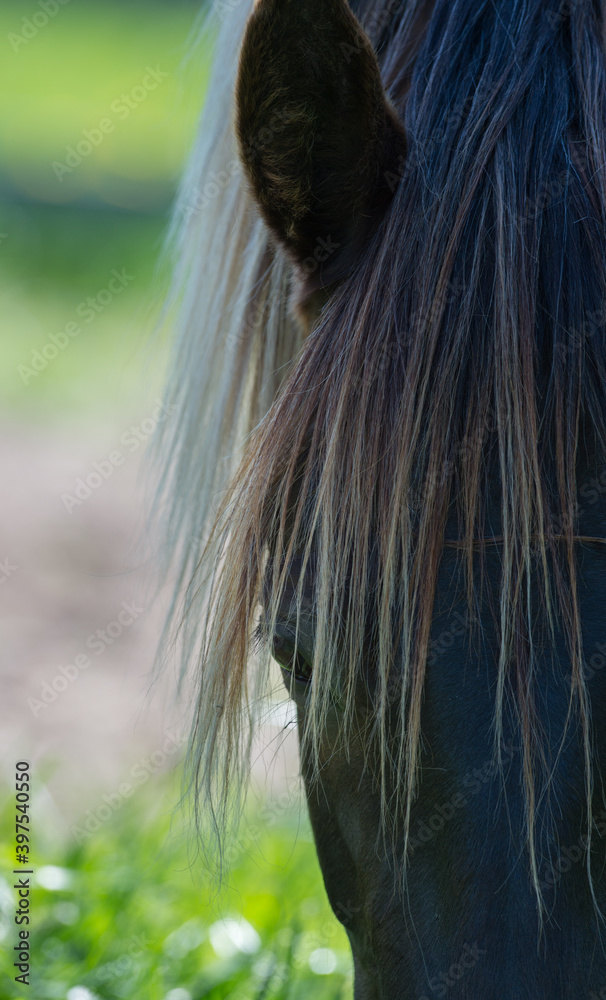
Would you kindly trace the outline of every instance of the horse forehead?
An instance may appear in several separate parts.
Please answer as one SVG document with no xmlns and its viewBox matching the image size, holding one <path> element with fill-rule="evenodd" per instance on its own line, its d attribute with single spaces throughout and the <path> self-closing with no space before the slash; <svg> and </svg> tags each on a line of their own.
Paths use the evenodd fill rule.
<svg viewBox="0 0 606 1000">
<path fill-rule="evenodd" d="M 315 584 L 315 569 L 313 560 L 305 560 L 301 554 L 297 554 L 290 558 L 286 565 L 270 561 L 266 568 L 263 580 L 262 593 L 263 606 L 267 608 L 271 603 L 272 597 L 281 575 L 285 575 L 279 591 L 279 616 L 289 619 L 297 616 L 297 608 L 304 613 L 311 613 L 314 604 Z"/>
</svg>

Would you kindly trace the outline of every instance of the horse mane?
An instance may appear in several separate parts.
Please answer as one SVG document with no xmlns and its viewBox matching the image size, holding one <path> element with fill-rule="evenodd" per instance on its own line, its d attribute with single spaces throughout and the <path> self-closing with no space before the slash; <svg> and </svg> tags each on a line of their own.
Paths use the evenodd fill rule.
<svg viewBox="0 0 606 1000">
<path fill-rule="evenodd" d="M 176 573 L 175 594 L 169 617 L 174 623 L 181 614 L 177 609 L 202 555 L 214 498 L 237 469 L 242 442 L 268 410 L 301 343 L 301 329 L 287 309 L 289 277 L 285 263 L 275 252 L 245 183 L 233 132 L 233 91 L 240 41 L 251 3 L 216 0 L 205 17 L 198 39 L 215 36 L 212 72 L 197 138 L 181 183 L 164 254 L 175 263 L 165 314 L 177 316 L 174 343 L 167 379 L 166 400 L 174 419 L 169 420 L 154 442 L 153 459 L 159 472 L 151 519 L 162 535 L 161 577 Z M 192 626 L 197 635 L 198 626 L 192 609 Z M 164 639 L 170 644 L 170 624 Z"/>
<path fill-rule="evenodd" d="M 182 671 L 195 679 L 196 699 L 189 760 L 195 801 L 223 827 L 233 792 L 245 782 L 256 706 L 268 678 L 269 653 L 250 654 L 258 626 L 267 637 L 283 611 L 293 559 L 301 561 L 293 614 L 303 615 L 304 581 L 313 567 L 314 673 L 303 739 L 317 764 L 327 715 L 338 692 L 343 740 L 347 741 L 355 717 L 354 696 L 363 676 L 372 695 L 384 818 L 401 811 L 407 824 L 419 773 L 422 701 L 436 586 L 447 537 L 461 544 L 471 618 L 476 617 L 486 588 L 486 550 L 476 543 L 487 533 L 500 534 L 499 578 L 492 595 L 496 623 L 495 752 L 499 756 L 505 707 L 512 704 L 521 740 L 530 868 L 539 903 L 536 808 L 550 780 L 535 711 L 535 662 L 541 635 L 564 630 L 571 718 L 583 734 L 589 831 L 593 790 L 590 705 L 583 672 L 583 650 L 576 577 L 577 469 L 581 442 L 590 436 L 600 456 L 606 452 L 605 294 L 606 290 L 606 81 L 603 0 L 437 0 L 418 45 L 407 42 L 426 5 L 419 0 L 361 2 L 354 9 L 376 46 L 388 92 L 407 129 L 408 151 L 385 217 L 351 273 L 335 290 L 306 341 L 287 307 L 290 268 L 270 242 L 238 168 L 223 185 L 217 176 L 236 161 L 232 104 L 239 42 L 251 3 L 222 5 L 223 16 L 200 135 L 177 207 L 175 230 L 179 257 L 174 288 L 181 312 L 167 399 L 176 409 L 158 444 L 161 472 L 157 509 L 163 513 L 166 559 L 176 583 L 166 636 L 180 635 Z M 399 711 L 401 741 L 388 746 L 388 721 Z"/>
</svg>

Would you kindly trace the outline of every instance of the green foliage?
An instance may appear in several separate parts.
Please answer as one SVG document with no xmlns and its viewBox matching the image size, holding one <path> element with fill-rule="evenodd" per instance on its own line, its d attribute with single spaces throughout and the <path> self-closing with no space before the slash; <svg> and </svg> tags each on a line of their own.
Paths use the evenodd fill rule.
<svg viewBox="0 0 606 1000">
<path fill-rule="evenodd" d="M 156 276 L 157 262 L 167 221 L 164 216 L 59 207 L 29 202 L 21 205 L 5 204 L 2 223 L 9 236 L 0 247 L 0 295 L 3 318 L 0 328 L 0 399 L 3 407 L 40 420 L 41 413 L 76 414 L 95 420 L 124 410 L 125 401 L 141 399 L 143 383 L 149 388 L 149 363 L 157 365 L 153 377 L 159 392 L 162 378 L 161 342 L 149 343 L 162 299 L 165 283 Z M 78 324 L 79 332 L 40 370 L 34 369 L 35 357 L 72 322 Z M 91 313 L 86 302 L 107 288 L 114 270 L 124 270 L 131 279 L 109 303 Z"/>
<path fill-rule="evenodd" d="M 0 171 L 5 183 L 26 195 L 62 205 L 87 195 L 126 209 L 151 207 L 167 195 L 180 173 L 202 102 L 209 66 L 208 41 L 202 43 L 189 63 L 185 59 L 187 42 L 195 23 L 196 7 L 185 4 L 76 1 L 65 4 L 29 40 L 18 42 L 24 32 L 23 20 L 41 13 L 37 4 L 10 0 L 0 6 L 0 35 L 3 39 L 3 55 L 0 65 L 0 131 L 3 136 Z M 66 149 L 75 145 L 104 118 L 110 118 L 114 127 L 72 172 L 58 178 L 52 164 L 65 161 Z M 148 67 L 158 68 L 163 76 L 145 95 L 136 95 L 131 108 L 121 100 L 146 79 Z"/>
<path fill-rule="evenodd" d="M 0 406 L 40 420 L 41 413 L 83 414 L 92 419 L 141 396 L 140 385 L 150 354 L 147 343 L 165 287 L 155 270 L 175 189 L 195 132 L 210 65 L 211 38 L 205 34 L 188 59 L 189 41 L 196 34 L 200 5 L 193 3 L 96 2 L 85 0 L 63 3 L 27 42 L 18 42 L 28 21 L 45 16 L 38 3 L 7 0 L 0 8 L 0 33 L 5 43 L 0 68 L 0 130 L 4 136 L 0 156 L 0 292 L 2 319 L 0 326 Z M 49 340 L 77 318 L 78 305 L 107 286 L 112 269 L 125 267 L 135 280 L 90 323 L 81 323 L 81 332 L 48 366 L 28 377 L 25 371 Z M 58 177 L 52 163 L 66 162 L 67 154 L 108 115 L 114 126 L 76 167 Z M 145 80 L 148 66 L 166 75 L 127 112 L 111 110 Z M 161 370 L 152 376 L 160 387 Z"/>
<path fill-rule="evenodd" d="M 350 959 L 346 936 L 328 907 L 303 805 L 289 809 L 290 815 L 273 814 L 269 809 L 248 815 L 232 854 L 230 875 L 221 893 L 191 852 L 191 838 L 179 827 L 180 815 L 170 810 L 177 797 L 174 780 L 158 778 L 126 802 L 93 832 L 73 833 L 58 845 L 45 842 L 43 807 L 32 811 L 35 881 L 32 897 L 32 979 L 28 992 L 15 983 L 10 954 L 15 942 L 14 893 L 8 881 L 0 882 L 0 911 L 4 936 L 0 967 L 3 1000 L 34 996 L 38 1000 L 62 1000 L 78 985 L 103 1000 L 165 1000 L 172 990 L 187 990 L 173 1000 L 230 997 L 234 1000 L 335 1000 L 350 995 Z M 2 871 L 7 874 L 13 868 L 12 804 L 5 789 L 2 798 Z M 336 965 L 332 973 L 311 971 L 320 964 L 320 969 Z"/>
<path fill-rule="evenodd" d="M 150 378 L 160 386 L 162 342 L 148 343 L 166 282 L 156 269 L 172 196 L 194 133 L 208 71 L 210 44 L 204 40 L 184 69 L 180 69 L 196 19 L 197 3 L 74 0 L 65 4 L 31 40 L 14 50 L 7 38 L 40 8 L 36 1 L 6 0 L 0 8 L 0 31 L 5 43 L 0 68 L 0 298 L 0 406 L 18 421 L 59 416 L 84 429 L 91 423 L 115 420 L 120 411 L 150 393 Z M 43 795 L 33 809 L 35 883 L 32 898 L 32 984 L 24 989 L 14 982 L 15 898 L 11 875 L 14 863 L 14 807 L 10 792 L 0 790 L 0 1000 L 64 1000 L 77 986 L 89 991 L 70 995 L 70 1000 L 180 1000 L 231 997 L 235 1000 L 332 1000 L 351 995 L 349 951 L 345 934 L 328 907 L 306 819 L 263 813 L 247 817 L 246 838 L 232 851 L 230 884 L 219 894 L 200 863 L 189 863 L 188 839 L 170 810 L 179 796 L 174 781 L 155 779 L 153 793 L 149 784 L 78 843 L 74 836 L 50 837 Z M 69 174 L 58 180 L 51 166 L 110 110 L 112 102 L 141 83 L 147 64 L 170 74 Z M 72 322 L 80 322 L 81 331 L 45 367 L 25 380 L 19 372 Z M 133 280 L 87 323 L 86 302 L 107 287 L 112 271 L 124 269 Z M 314 964 L 338 963 L 330 975 L 312 971 Z M 229 922 L 242 916 L 246 921 L 237 933 Z"/>
</svg>

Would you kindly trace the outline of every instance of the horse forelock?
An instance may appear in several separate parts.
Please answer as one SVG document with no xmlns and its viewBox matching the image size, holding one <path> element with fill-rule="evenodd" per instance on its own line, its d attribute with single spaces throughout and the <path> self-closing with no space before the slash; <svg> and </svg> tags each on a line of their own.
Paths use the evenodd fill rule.
<svg viewBox="0 0 606 1000">
<path fill-rule="evenodd" d="M 268 657 L 249 667 L 250 640 L 263 605 L 265 621 L 276 624 L 290 586 L 296 615 L 314 605 L 314 681 L 304 738 L 316 756 L 335 685 L 344 693 L 343 733 L 348 734 L 371 621 L 380 779 L 390 785 L 388 770 L 395 763 L 399 793 L 388 805 L 408 818 L 418 776 L 423 692 L 436 587 L 447 536 L 461 541 L 470 611 L 477 607 L 482 569 L 475 542 L 485 535 L 499 535 L 500 571 L 487 582 L 497 622 L 495 723 L 497 755 L 505 702 L 513 692 L 522 748 L 531 871 L 539 899 L 535 808 L 551 778 L 536 722 L 533 680 L 538 635 L 563 623 L 572 714 L 583 730 L 589 829 L 593 788 L 590 709 L 584 677 L 574 535 L 580 532 L 577 489 L 579 454 L 593 440 L 588 462 L 601 460 L 606 442 L 606 180 L 606 83 L 603 3 L 445 1 L 360 3 L 352 5 L 375 44 L 390 98 L 406 127 L 407 153 L 393 179 L 394 197 L 360 255 L 330 294 L 307 340 L 286 308 L 292 272 L 256 215 L 240 173 L 224 166 L 236 158 L 228 111 L 236 70 L 235 30 L 242 30 L 247 5 L 235 6 L 223 25 L 202 140 L 182 195 L 184 300 L 171 397 L 179 415 L 163 444 L 166 457 L 161 499 L 170 505 L 166 544 L 177 551 L 177 582 L 185 589 L 184 670 L 193 667 L 198 691 L 192 755 L 195 788 L 225 809 L 230 788 L 242 779 L 251 705 L 262 689 Z M 401 718 L 399 748 L 387 747 L 387 726 L 394 708 L 394 675 Z M 295 561 L 314 588 L 294 586 L 286 568 Z M 188 213 L 193 182 L 204 206 Z M 218 194 L 203 193 L 212 173 Z"/>
</svg>

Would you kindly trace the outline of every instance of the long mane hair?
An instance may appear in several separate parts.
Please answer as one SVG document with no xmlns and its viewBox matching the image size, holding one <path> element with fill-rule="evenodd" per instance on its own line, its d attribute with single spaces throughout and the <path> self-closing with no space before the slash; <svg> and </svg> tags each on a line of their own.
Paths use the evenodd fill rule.
<svg viewBox="0 0 606 1000">
<path fill-rule="evenodd" d="M 605 294 L 606 290 L 606 86 L 603 0 L 437 0 L 417 46 L 408 42 L 424 6 L 420 0 L 361 0 L 353 9 L 375 44 L 387 92 L 405 124 L 409 149 L 385 217 L 350 275 L 337 287 L 305 342 L 287 304 L 291 268 L 269 239 L 237 164 L 233 128 L 233 94 L 240 38 L 251 3 L 222 4 L 214 71 L 198 142 L 176 211 L 176 293 L 182 310 L 167 401 L 177 408 L 158 445 L 162 471 L 158 499 L 167 556 L 176 584 L 166 639 L 179 635 L 183 672 L 194 677 L 196 696 L 190 751 L 191 776 L 196 800 L 222 826 L 233 791 L 244 782 L 257 700 L 267 680 L 269 655 L 253 651 L 255 631 L 269 638 L 283 603 L 294 558 L 300 567 L 294 613 L 304 614 L 303 581 L 312 575 L 315 640 L 312 684 L 302 739 L 318 767 L 325 720 L 338 691 L 343 741 L 347 741 L 355 715 L 355 691 L 372 664 L 372 739 L 376 739 L 385 823 L 399 811 L 408 820 L 418 777 L 424 681 L 438 572 L 446 543 L 456 539 L 465 566 L 470 610 L 476 614 L 486 582 L 482 569 L 489 546 L 477 541 L 498 533 L 499 575 L 491 587 L 498 634 L 495 674 L 495 752 L 500 753 L 504 707 L 512 701 L 520 735 L 530 867 L 540 904 L 535 826 L 537 803 L 550 779 L 535 710 L 536 629 L 564 630 L 570 693 L 569 718 L 583 733 L 589 830 L 593 789 L 590 707 L 585 682 L 575 554 L 578 452 L 589 434 L 599 455 L 606 444 Z M 398 743 L 387 743 L 394 709 L 400 716 Z"/>
</svg>

